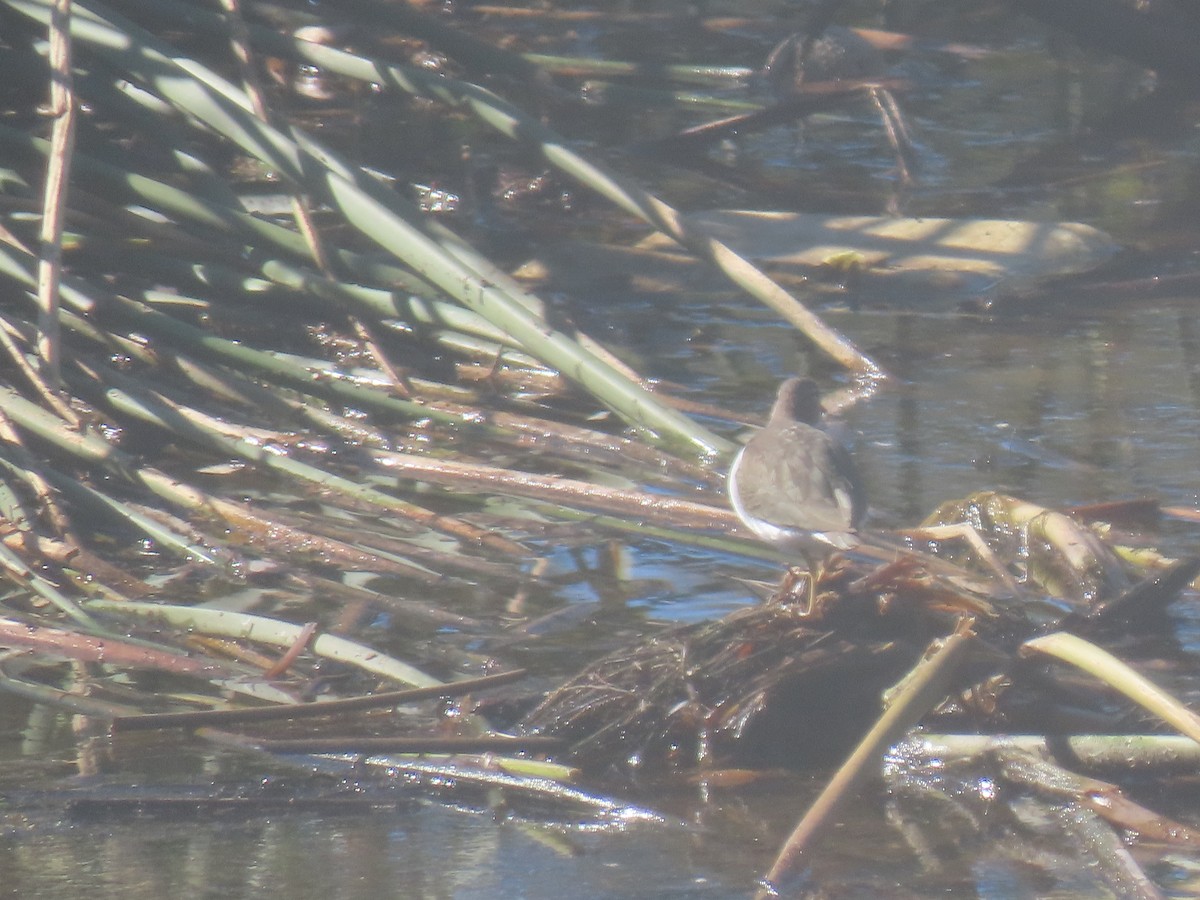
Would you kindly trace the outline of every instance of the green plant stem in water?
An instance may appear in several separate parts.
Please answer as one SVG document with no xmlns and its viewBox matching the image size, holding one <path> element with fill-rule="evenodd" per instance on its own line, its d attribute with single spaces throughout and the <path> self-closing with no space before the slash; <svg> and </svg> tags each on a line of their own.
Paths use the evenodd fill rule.
<svg viewBox="0 0 1200 900">
<path fill-rule="evenodd" d="M 283 133 L 256 119 L 244 93 L 216 74 L 97 2 L 78 3 L 72 29 L 74 38 L 154 89 L 179 109 L 200 120 L 288 179 L 296 188 L 324 199 L 366 236 L 405 261 L 421 275 L 510 334 L 529 351 L 593 393 L 634 426 L 641 428 L 653 439 L 712 455 L 730 449 L 727 442 L 662 404 L 648 392 L 571 339 L 529 313 L 525 292 L 446 230 L 429 224 L 413 206 L 337 157 L 295 127 Z M 50 13 L 46 3 L 33 0 L 4 0 L 12 8 L 41 22 Z"/>
</svg>

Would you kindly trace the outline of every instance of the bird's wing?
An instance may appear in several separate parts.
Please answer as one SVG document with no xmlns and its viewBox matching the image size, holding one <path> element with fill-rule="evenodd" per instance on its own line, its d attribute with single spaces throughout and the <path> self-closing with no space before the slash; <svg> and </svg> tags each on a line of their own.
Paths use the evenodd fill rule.
<svg viewBox="0 0 1200 900">
<path fill-rule="evenodd" d="M 741 504 L 749 514 L 782 527 L 816 532 L 849 530 L 856 527 L 865 509 L 861 486 L 849 453 L 840 443 L 819 428 L 797 423 L 777 432 L 770 447 L 758 447 L 753 439 L 743 452 L 739 470 Z"/>
</svg>

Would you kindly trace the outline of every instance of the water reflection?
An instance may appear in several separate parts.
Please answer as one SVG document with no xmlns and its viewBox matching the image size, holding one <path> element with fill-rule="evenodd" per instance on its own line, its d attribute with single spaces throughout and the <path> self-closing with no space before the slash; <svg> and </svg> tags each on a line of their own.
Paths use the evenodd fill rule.
<svg viewBox="0 0 1200 900">
<path fill-rule="evenodd" d="M 341 816 L 298 813 L 230 820 L 226 817 L 123 819 L 58 823 L 9 841 L 2 868 L 6 893 L 15 897 L 51 896 L 66 899 L 119 895 L 134 900 L 158 900 L 163 897 L 389 897 L 424 898 L 561 897 L 566 884 L 571 896 L 606 897 L 694 896 L 725 897 L 747 894 L 712 871 L 698 845 L 703 841 L 683 827 L 589 835 L 493 821 L 444 808 L 431 807 Z"/>
</svg>

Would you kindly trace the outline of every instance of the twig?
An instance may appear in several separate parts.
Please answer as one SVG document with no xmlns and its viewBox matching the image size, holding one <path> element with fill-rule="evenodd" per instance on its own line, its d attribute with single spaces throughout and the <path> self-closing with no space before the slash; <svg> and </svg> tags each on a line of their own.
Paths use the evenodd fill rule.
<svg viewBox="0 0 1200 900">
<path fill-rule="evenodd" d="M 245 504 L 214 497 L 211 510 L 219 517 L 222 527 L 231 527 L 239 532 L 233 539 L 238 543 L 244 543 L 276 558 L 308 561 L 315 557 L 342 570 L 368 570 L 434 585 L 445 577 L 435 571 L 402 561 L 391 555 L 382 555 L 360 547 L 350 539 L 361 537 L 348 529 L 344 539 L 328 536 L 290 524 L 285 514 L 254 509 Z"/>
<path fill-rule="evenodd" d="M 629 805 L 618 800 L 587 792 L 545 775 L 516 775 L 504 770 L 526 766 L 554 771 L 557 777 L 568 777 L 563 767 L 515 758 L 491 758 L 495 769 L 484 769 L 477 765 L 466 765 L 453 761 L 422 760 L 391 755 L 323 754 L 304 758 L 306 770 L 316 767 L 336 771 L 364 766 L 382 769 L 391 777 L 405 777 L 412 783 L 421 784 L 426 778 L 428 786 L 452 790 L 481 789 L 488 792 L 499 791 L 507 801 L 533 800 L 565 805 L 579 813 L 600 818 L 605 821 L 626 823 L 643 822 L 661 825 L 668 821 L 664 816 L 646 808 Z M 259 750 L 252 739 L 208 729 L 200 729 L 196 736 L 240 749 Z"/>
<path fill-rule="evenodd" d="M 798 94 L 766 107 L 694 126 L 658 140 L 652 145 L 664 151 L 681 152 L 696 152 L 721 140 L 736 135 L 754 133 L 775 125 L 794 121 L 824 110 L 844 106 L 847 99 L 865 92 L 869 94 L 879 87 L 900 87 L 904 83 L 897 81 L 847 81 L 839 81 L 806 83 Z"/>
<path fill-rule="evenodd" d="M 76 714 L 106 719 L 110 719 L 117 716 L 133 716 L 139 712 L 135 708 L 111 702 L 88 697 L 50 686 L 11 677 L 0 667 L 0 690 L 16 695 L 53 708 L 63 709 Z"/>
<path fill-rule="evenodd" d="M 736 522 L 734 515 L 725 506 L 722 497 L 720 507 L 678 498 L 638 491 L 612 488 L 558 476 L 539 475 L 496 467 L 387 451 L 374 451 L 371 456 L 380 464 L 407 477 L 425 480 L 451 487 L 473 489 L 485 488 L 513 495 L 554 502 L 568 501 L 583 506 L 629 516 L 662 524 L 728 531 Z"/>
<path fill-rule="evenodd" d="M 42 466 L 32 453 L 27 449 L 7 415 L 0 408 L 0 438 L 7 446 L 1 453 L 6 456 L 11 455 L 12 465 L 5 459 L 1 464 L 10 469 L 14 475 L 23 478 L 33 491 L 44 511 L 55 534 L 60 537 L 66 537 L 70 530 L 69 519 L 61 508 L 54 492 L 41 471 Z M 31 522 L 30 533 L 37 540 Z"/>
<path fill-rule="evenodd" d="M 47 166 L 40 240 L 38 275 L 39 333 L 38 350 L 42 365 L 42 375 L 51 386 L 58 386 L 60 379 L 59 285 L 61 274 L 63 224 L 74 144 L 76 109 L 72 83 L 70 26 L 72 0 L 54 0 L 49 23 L 51 82 L 49 113 L 54 119 L 51 141 L 52 147 Z"/>
<path fill-rule="evenodd" d="M 509 683 L 525 677 L 525 670 L 518 669 L 498 674 L 423 687 L 313 703 L 291 704 L 245 709 L 230 709 L 136 715 L 115 719 L 112 724 L 114 731 L 152 730 L 178 727 L 189 728 L 337 716 L 364 710 L 389 708 L 426 699 L 459 696 Z"/>
<path fill-rule="evenodd" d="M 214 660 L 193 657 L 174 650 L 161 650 L 116 640 L 109 636 L 102 638 L 59 629 L 32 625 L 26 622 L 8 618 L 0 618 L 0 644 L 21 647 L 61 658 L 104 663 L 116 666 L 152 669 L 203 677 L 228 677 L 232 672 Z"/>
<path fill-rule="evenodd" d="M 1200 743 L 1181 735 L 1151 734 L 1001 735 L 914 733 L 896 748 L 896 757 L 921 762 L 927 761 L 973 760 L 986 753 L 1008 749 L 1064 759 L 1074 766 L 1090 769 L 1149 770 L 1159 772 L 1193 773 L 1200 765 Z"/>
<path fill-rule="evenodd" d="M 464 737 L 406 736 L 401 737 L 325 736 L 291 739 L 252 739 L 257 748 L 270 753 L 291 754 L 360 753 L 366 754 L 387 753 L 420 754 L 450 753 L 454 754 L 494 752 L 509 753 L 549 753 L 563 748 L 564 740 L 555 737 L 537 736 L 484 735 Z"/>
<path fill-rule="evenodd" d="M 266 617 L 224 610 L 151 603 L 91 601 L 87 608 L 110 614 L 167 622 L 175 627 L 282 646 L 290 646 L 301 632 L 301 626 Z M 419 687 L 442 685 L 440 681 L 403 662 L 360 644 L 332 634 L 319 634 L 311 644 L 313 654 L 360 667 L 365 671 Z"/>
<path fill-rule="evenodd" d="M 304 624 L 294 641 L 274 664 L 263 673 L 263 678 L 267 680 L 277 679 L 283 676 L 291 666 L 302 654 L 317 631 L 318 623 L 313 621 Z"/>
<path fill-rule="evenodd" d="M 13 363 L 26 378 L 47 406 L 73 427 L 79 427 L 79 418 L 58 393 L 30 363 L 16 343 L 16 338 L 21 337 L 19 328 L 9 317 L 0 315 L 0 345 Z M 55 287 L 55 303 L 58 298 L 58 286 L 56 282 Z"/>
<path fill-rule="evenodd" d="M 33 570 L 2 543 L 0 543 L 0 569 L 5 570 L 10 578 L 29 589 L 55 606 L 87 631 L 93 634 L 105 633 L 94 619 L 80 608 L 74 601 L 64 595 L 54 584 L 37 572 Z"/>
</svg>

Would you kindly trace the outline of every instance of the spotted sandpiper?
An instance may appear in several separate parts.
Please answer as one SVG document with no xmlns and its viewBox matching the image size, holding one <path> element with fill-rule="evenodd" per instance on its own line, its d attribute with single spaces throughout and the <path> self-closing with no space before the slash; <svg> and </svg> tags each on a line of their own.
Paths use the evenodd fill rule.
<svg viewBox="0 0 1200 900">
<path fill-rule="evenodd" d="M 751 438 L 735 459 L 727 478 L 731 505 L 741 521 L 760 538 L 784 550 L 803 554 L 814 578 L 815 563 L 831 549 L 849 549 L 860 543 L 856 530 L 866 510 L 865 491 L 847 447 L 820 425 L 822 414 L 819 390 L 813 379 L 793 377 L 781 384 L 766 426 Z"/>
</svg>

